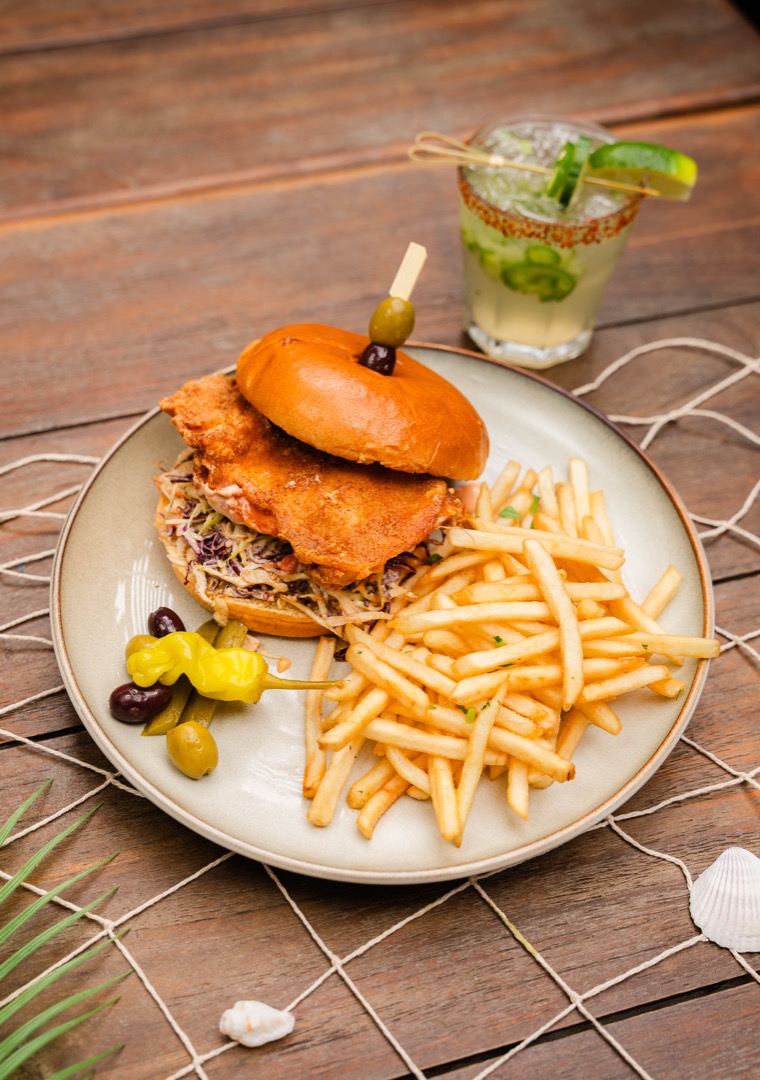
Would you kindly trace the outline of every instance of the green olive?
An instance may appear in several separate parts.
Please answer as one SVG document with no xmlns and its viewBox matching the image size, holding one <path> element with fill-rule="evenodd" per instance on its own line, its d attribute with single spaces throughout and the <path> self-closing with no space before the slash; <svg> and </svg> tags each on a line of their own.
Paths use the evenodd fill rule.
<svg viewBox="0 0 760 1080">
<path fill-rule="evenodd" d="M 191 720 L 179 724 L 167 733 L 166 738 L 168 753 L 173 764 L 183 773 L 190 778 L 197 779 L 212 771 L 218 765 L 218 750 L 214 738 L 208 729 L 196 721 Z"/>
<path fill-rule="evenodd" d="M 370 320 L 369 327 L 369 335 L 372 342 L 396 348 L 402 345 L 412 333 L 415 321 L 415 310 L 412 302 L 396 297 L 388 297 L 377 306 Z"/>
<path fill-rule="evenodd" d="M 146 634 L 140 634 L 132 637 L 128 642 L 125 648 L 125 655 L 127 659 L 135 653 L 147 647 L 158 639 L 154 636 Z"/>
</svg>

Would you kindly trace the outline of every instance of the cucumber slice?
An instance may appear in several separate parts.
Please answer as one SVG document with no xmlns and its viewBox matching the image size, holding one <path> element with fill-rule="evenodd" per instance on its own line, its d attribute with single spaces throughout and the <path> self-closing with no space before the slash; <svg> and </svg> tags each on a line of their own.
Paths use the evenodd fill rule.
<svg viewBox="0 0 760 1080">
<path fill-rule="evenodd" d="M 555 162 L 554 170 L 547 187 L 547 194 L 551 197 L 557 199 L 563 208 L 568 207 L 581 179 L 584 168 L 592 146 L 592 139 L 587 136 L 580 136 L 576 142 L 567 142 Z"/>
</svg>

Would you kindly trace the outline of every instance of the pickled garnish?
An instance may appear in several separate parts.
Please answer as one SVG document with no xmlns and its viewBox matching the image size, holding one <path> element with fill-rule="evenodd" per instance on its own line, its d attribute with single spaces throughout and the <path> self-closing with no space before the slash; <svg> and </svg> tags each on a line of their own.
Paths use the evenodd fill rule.
<svg viewBox="0 0 760 1080">
<path fill-rule="evenodd" d="M 362 366 L 386 376 L 391 375 L 394 369 L 396 360 L 396 348 L 372 341 L 364 349 L 359 361 Z"/>
<path fill-rule="evenodd" d="M 369 327 L 369 335 L 372 343 L 395 348 L 400 347 L 412 333 L 415 322 L 415 309 L 410 300 L 390 295 L 377 306 L 370 320 Z"/>
<path fill-rule="evenodd" d="M 561 265 L 561 258 L 557 251 L 544 245 L 535 244 L 527 246 L 525 260 L 506 266 L 501 273 L 501 278 L 505 285 L 518 292 L 534 295 L 542 302 L 563 300 L 575 287 L 576 278 Z"/>
</svg>

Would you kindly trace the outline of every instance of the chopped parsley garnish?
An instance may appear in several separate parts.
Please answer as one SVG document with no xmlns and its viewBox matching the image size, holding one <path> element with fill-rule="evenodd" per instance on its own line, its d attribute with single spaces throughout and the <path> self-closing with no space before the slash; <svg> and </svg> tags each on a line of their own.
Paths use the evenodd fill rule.
<svg viewBox="0 0 760 1080">
<path fill-rule="evenodd" d="M 521 515 L 514 507 L 510 506 L 505 506 L 499 513 L 499 517 L 505 517 L 519 520 L 521 519 Z"/>
</svg>

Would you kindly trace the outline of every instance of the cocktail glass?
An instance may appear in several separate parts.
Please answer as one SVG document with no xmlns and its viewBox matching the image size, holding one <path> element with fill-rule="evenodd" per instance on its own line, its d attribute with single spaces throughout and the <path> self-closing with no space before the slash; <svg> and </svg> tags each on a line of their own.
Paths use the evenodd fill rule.
<svg viewBox="0 0 760 1080">
<path fill-rule="evenodd" d="M 547 175 L 510 168 L 468 164 L 459 168 L 460 219 L 464 258 L 464 329 L 484 353 L 529 368 L 547 368 L 580 355 L 590 343 L 604 289 L 622 251 L 643 197 L 580 181 L 567 209 L 547 193 Z M 598 125 L 545 115 L 510 118 L 477 131 L 469 144 L 514 161 L 551 168 L 567 142 L 586 135 L 591 141 L 591 150 L 615 137 Z"/>
</svg>

